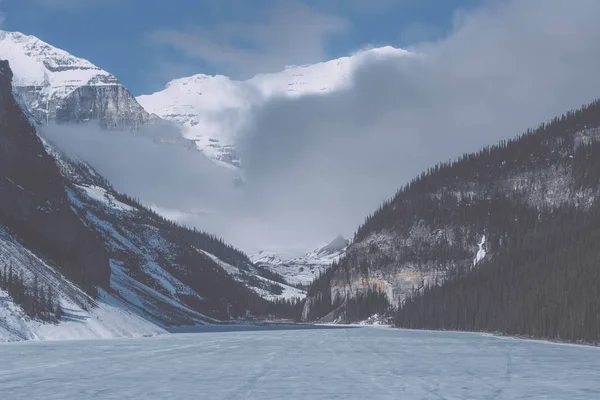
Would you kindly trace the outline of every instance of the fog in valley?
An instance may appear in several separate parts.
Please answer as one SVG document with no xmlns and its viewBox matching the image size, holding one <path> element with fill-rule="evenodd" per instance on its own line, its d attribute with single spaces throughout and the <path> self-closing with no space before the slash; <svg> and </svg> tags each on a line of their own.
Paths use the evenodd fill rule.
<svg viewBox="0 0 600 400">
<path fill-rule="evenodd" d="M 217 165 L 180 137 L 179 131 L 171 124 L 154 124 L 139 132 L 106 132 L 94 126 L 45 126 L 42 134 L 69 154 L 88 162 L 120 191 L 130 194 L 175 220 L 218 235 L 245 250 L 264 249 L 311 249 L 341 233 L 350 237 L 360 223 L 400 187 L 429 166 L 518 134 L 540 122 L 594 99 L 600 91 L 597 72 L 600 68 L 600 47 L 588 45 L 600 39 L 600 3 L 595 0 L 562 1 L 535 0 L 529 1 L 490 2 L 472 12 L 456 15 L 453 29 L 441 40 L 413 45 L 409 55 L 367 58 L 356 67 L 350 88 L 297 98 L 277 97 L 256 105 L 243 129 L 237 133 L 236 147 L 243 164 L 240 170 Z M 551 22 L 560 20 L 560 30 Z"/>
</svg>

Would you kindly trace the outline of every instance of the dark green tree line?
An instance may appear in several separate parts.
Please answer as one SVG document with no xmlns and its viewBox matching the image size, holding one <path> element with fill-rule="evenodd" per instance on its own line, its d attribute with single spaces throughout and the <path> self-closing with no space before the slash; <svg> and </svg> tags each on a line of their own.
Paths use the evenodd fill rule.
<svg viewBox="0 0 600 400">
<path fill-rule="evenodd" d="M 59 301 L 56 297 L 52 288 L 40 284 L 36 277 L 34 279 L 33 286 L 28 287 L 22 273 L 18 274 L 13 270 L 12 266 L 5 265 L 0 275 L 0 288 L 6 291 L 16 304 L 22 308 L 26 315 L 32 318 L 38 318 L 45 321 L 51 321 L 60 320 L 63 315 L 63 311 Z"/>
</svg>

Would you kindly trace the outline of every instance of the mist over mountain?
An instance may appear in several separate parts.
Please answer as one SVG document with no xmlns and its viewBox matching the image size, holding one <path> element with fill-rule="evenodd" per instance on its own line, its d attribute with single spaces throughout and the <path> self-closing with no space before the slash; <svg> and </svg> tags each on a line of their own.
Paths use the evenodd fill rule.
<svg viewBox="0 0 600 400">
<path fill-rule="evenodd" d="M 416 174 L 437 162 L 480 148 L 596 98 L 600 85 L 595 75 L 600 63 L 600 51 L 586 44 L 600 35 L 593 17 L 598 6 L 594 1 L 582 1 L 568 6 L 559 2 L 546 8 L 540 0 L 526 3 L 513 1 L 479 7 L 457 18 L 453 29 L 444 39 L 413 45 L 408 53 L 398 50 L 360 52 L 350 58 L 288 69 L 279 73 L 259 75 L 244 83 L 217 76 L 200 75 L 173 81 L 164 92 L 136 98 L 150 110 L 176 123 L 221 169 L 212 168 L 203 156 L 161 144 L 154 150 L 133 140 L 93 129 L 77 138 L 67 129 L 49 129 L 49 137 L 90 161 L 97 170 L 110 177 L 115 186 L 187 224 L 198 226 L 220 235 L 248 250 L 281 247 L 311 249 L 342 232 L 348 238 L 368 213 Z M 545 22 L 559 18 L 569 34 L 543 28 Z M 249 102 L 246 89 L 252 82 L 258 94 Z M 167 190 L 157 190 L 163 182 Z"/>
<path fill-rule="evenodd" d="M 59 149 L 39 135 L 33 118 L 25 107 L 16 100 L 12 84 L 13 75 L 8 62 L 1 60 L 0 66 L 0 172 L 3 178 L 0 182 L 0 341 L 39 339 L 80 339 L 125 337 L 161 334 L 174 327 L 202 325 L 253 315 L 260 315 L 294 307 L 291 301 L 304 295 L 302 290 L 290 286 L 276 275 L 255 267 L 244 253 L 215 236 L 168 221 L 130 197 L 115 190 L 109 182 L 81 159 L 71 158 L 73 151 Z M 80 126 L 80 134 L 85 136 L 86 128 Z M 153 145 L 145 150 L 157 149 Z"/>
</svg>

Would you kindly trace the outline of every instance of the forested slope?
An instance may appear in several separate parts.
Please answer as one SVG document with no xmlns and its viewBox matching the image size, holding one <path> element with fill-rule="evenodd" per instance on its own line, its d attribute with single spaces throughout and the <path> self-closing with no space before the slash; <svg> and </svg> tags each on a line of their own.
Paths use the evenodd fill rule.
<svg viewBox="0 0 600 400">
<path fill-rule="evenodd" d="M 598 314 L 598 275 L 593 263 L 600 258 L 592 243 L 599 221 L 597 201 L 600 185 L 600 102 L 596 102 L 555 119 L 515 138 L 433 167 L 413 180 L 369 217 L 359 229 L 344 258 L 310 288 L 305 315 L 306 319 L 331 318 L 349 320 L 346 308 L 348 298 L 372 298 L 374 293 L 383 292 L 393 307 L 399 307 L 397 323 L 402 326 L 433 328 L 494 330 L 517 334 L 592 340 L 583 330 L 599 332 L 586 321 Z M 361 317 L 378 311 L 370 299 Z M 566 326 L 559 329 L 558 319 Z"/>
</svg>

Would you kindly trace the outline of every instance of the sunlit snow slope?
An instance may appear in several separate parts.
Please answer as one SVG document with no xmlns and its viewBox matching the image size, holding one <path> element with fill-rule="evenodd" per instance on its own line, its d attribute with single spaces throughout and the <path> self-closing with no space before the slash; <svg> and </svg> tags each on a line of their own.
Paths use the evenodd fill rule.
<svg viewBox="0 0 600 400">
<path fill-rule="evenodd" d="M 14 74 L 14 90 L 23 100 L 34 117 L 43 125 L 50 122 L 65 123 L 79 123 L 96 120 L 105 128 L 115 128 L 134 129 L 147 122 L 151 117 L 137 102 L 131 93 L 111 74 L 88 61 L 74 56 L 35 37 L 16 32 L 0 31 L 0 57 L 10 61 Z"/>
<path fill-rule="evenodd" d="M 155 114 L 164 119 L 174 121 L 183 128 L 186 137 L 195 141 L 200 149 L 213 159 L 237 166 L 241 164 L 235 152 L 235 144 L 239 133 L 247 122 L 250 108 L 276 96 L 287 96 L 292 97 L 329 92 L 341 89 L 350 84 L 353 71 L 360 63 L 368 58 L 395 57 L 407 55 L 407 51 L 390 47 L 384 47 L 359 52 L 352 56 L 310 65 L 289 67 L 277 73 L 259 74 L 246 81 L 237 81 L 221 75 L 211 76 L 201 74 L 174 80 L 168 83 L 163 91 L 137 97 L 138 102 L 150 113 Z"/>
</svg>

